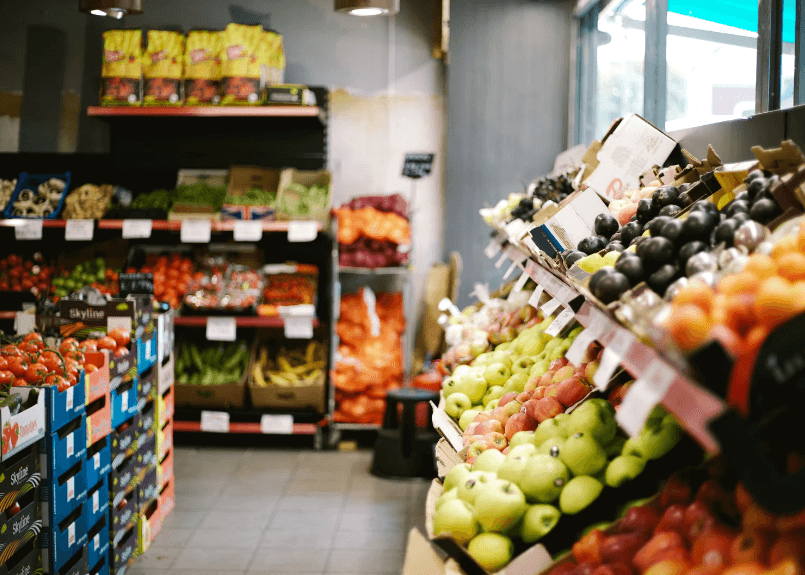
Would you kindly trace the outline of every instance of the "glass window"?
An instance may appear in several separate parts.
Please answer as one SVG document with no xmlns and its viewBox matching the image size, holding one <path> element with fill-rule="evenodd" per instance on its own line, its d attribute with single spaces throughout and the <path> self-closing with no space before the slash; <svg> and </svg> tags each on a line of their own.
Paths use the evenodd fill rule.
<svg viewBox="0 0 805 575">
<path fill-rule="evenodd" d="M 595 131 L 597 139 L 603 137 L 612 122 L 618 118 L 630 113 L 642 113 L 644 97 L 645 18 L 646 14 L 645 5 L 642 0 L 632 0 L 620 1 L 616 0 L 603 9 L 598 18 L 597 56 L 596 60 L 597 78 L 597 107 Z"/>
<path fill-rule="evenodd" d="M 783 0 L 782 34 L 783 38 L 781 72 L 781 109 L 792 107 L 794 104 L 794 90 L 795 58 L 794 54 L 795 34 L 796 0 Z"/>
<path fill-rule="evenodd" d="M 668 0 L 666 57 L 667 65 L 666 130 L 670 131 L 754 115 L 756 94 L 758 0 L 712 0 L 704 3 L 699 0 Z M 792 62 L 790 75 L 794 74 Z"/>
</svg>

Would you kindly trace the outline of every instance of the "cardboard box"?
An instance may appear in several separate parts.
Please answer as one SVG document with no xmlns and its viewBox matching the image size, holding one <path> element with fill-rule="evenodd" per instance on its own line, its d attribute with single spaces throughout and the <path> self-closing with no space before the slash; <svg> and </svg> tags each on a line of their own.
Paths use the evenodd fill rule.
<svg viewBox="0 0 805 575">
<path fill-rule="evenodd" d="M 139 553 L 144 553 L 156 538 L 162 528 L 163 520 L 158 498 L 156 498 L 139 514 L 137 527 L 138 535 L 137 549 Z"/>
<path fill-rule="evenodd" d="M 637 114 L 633 114 L 625 117 L 616 124 L 603 141 L 601 148 L 597 154 L 598 165 L 584 183 L 602 197 L 608 200 L 617 199 L 623 191 L 639 187 L 639 176 L 654 165 L 662 166 L 676 146 L 676 142 Z"/>
<path fill-rule="evenodd" d="M 118 504 L 110 503 L 110 540 L 113 547 L 118 546 L 128 534 L 126 533 L 136 525 L 137 513 L 137 500 L 136 489 L 129 487 L 129 490 L 125 494 Z"/>
<path fill-rule="evenodd" d="M 40 442 L 40 465 L 43 479 L 49 479 L 58 478 L 77 463 L 85 458 L 86 452 L 86 415 L 83 414 L 53 434 L 48 435 Z"/>
<path fill-rule="evenodd" d="M 79 379 L 76 384 L 60 392 L 55 385 L 49 386 L 32 386 L 45 396 L 45 401 L 47 425 L 46 429 L 48 433 L 52 434 L 85 412 L 86 408 L 85 401 L 86 384 L 84 380 L 85 374 L 82 370 L 79 374 Z"/>
<path fill-rule="evenodd" d="M 157 368 L 157 389 L 159 394 L 163 394 L 173 385 L 175 376 L 175 356 L 172 350 L 168 357 L 162 361 Z"/>
<path fill-rule="evenodd" d="M 157 325 L 156 329 L 157 337 L 157 362 L 161 364 L 164 360 L 172 354 L 175 341 L 174 328 L 174 320 L 175 314 L 173 310 L 156 314 Z"/>
<path fill-rule="evenodd" d="M 121 463 L 119 467 L 113 466 L 109 476 L 109 485 L 110 503 L 112 508 L 116 508 L 125 499 L 129 499 L 127 493 L 132 490 L 136 483 L 136 456 L 132 455 Z"/>
<path fill-rule="evenodd" d="M 156 384 L 157 370 L 157 366 L 152 366 L 138 377 L 138 399 L 137 403 L 138 411 L 142 411 L 144 409 L 146 402 L 153 401 L 157 396 L 157 388 Z"/>
<path fill-rule="evenodd" d="M 111 422 L 113 427 L 116 428 L 136 415 L 138 411 L 138 393 L 139 387 L 137 379 L 136 378 L 124 382 L 119 386 L 111 391 L 110 395 L 111 399 L 112 411 Z"/>
<path fill-rule="evenodd" d="M 109 556 L 110 542 L 110 533 L 108 521 L 108 517 L 105 513 L 88 532 L 87 553 L 88 565 L 96 565 L 100 564 L 105 565 L 105 559 Z"/>
<path fill-rule="evenodd" d="M 113 468 L 119 468 L 123 461 L 136 453 L 138 449 L 139 425 L 139 417 L 135 416 L 133 420 L 114 428 L 110 434 L 111 442 L 111 456 Z"/>
<path fill-rule="evenodd" d="M 81 549 L 59 569 L 56 575 L 83 575 L 86 573 L 87 565 L 87 554 L 85 549 Z"/>
<path fill-rule="evenodd" d="M 139 449 L 137 454 L 135 472 L 138 478 L 138 482 L 141 482 L 143 477 L 151 471 L 155 472 L 158 460 L 156 449 L 156 435 L 151 429 L 150 432 L 139 440 L 140 444 Z"/>
<path fill-rule="evenodd" d="M 159 497 L 159 506 L 163 523 L 175 507 L 175 483 L 172 479 L 161 490 Z"/>
<path fill-rule="evenodd" d="M 176 384 L 175 389 L 175 405 L 202 408 L 241 408 L 245 406 L 246 384 L 248 370 L 243 375 L 240 381 L 219 385 L 204 385 Z"/>
<path fill-rule="evenodd" d="M 41 503 L 42 520 L 44 526 L 56 525 L 86 501 L 88 488 L 85 461 L 79 461 L 70 469 L 54 480 L 43 480 L 39 490 L 39 499 Z"/>
<path fill-rule="evenodd" d="M 87 482 L 89 486 L 95 485 L 100 481 L 103 476 L 108 475 L 111 471 L 111 438 L 105 436 L 87 448 L 86 464 L 87 474 Z"/>
<path fill-rule="evenodd" d="M 143 338 L 137 338 L 137 368 L 138 376 L 142 374 L 156 363 L 157 357 L 157 340 L 155 332 L 144 334 Z"/>
<path fill-rule="evenodd" d="M 127 567 L 131 564 L 137 544 L 136 529 L 133 527 L 126 531 L 117 543 L 113 542 L 112 549 L 110 553 L 111 557 L 111 567 L 110 571 L 111 575 L 120 574 L 124 573 Z"/>
<path fill-rule="evenodd" d="M 85 509 L 82 505 L 52 529 L 43 530 L 40 541 L 43 571 L 47 573 L 56 573 L 81 551 L 84 564 L 80 567 L 86 570 L 86 559 L 83 555 L 82 550 L 87 540 L 87 529 Z M 86 571 L 78 571 L 83 574 Z"/>
<path fill-rule="evenodd" d="M 39 541 L 34 537 L 18 548 L 10 558 L 0 566 L 0 575 L 30 575 L 35 574 L 40 566 L 40 556 Z"/>
<path fill-rule="evenodd" d="M 323 374 L 319 383 L 306 386 L 282 387 L 274 385 L 261 386 L 253 385 L 250 380 L 249 391 L 253 406 L 258 409 L 263 408 L 298 410 L 312 409 L 319 413 L 326 413 L 324 377 Z"/>
<path fill-rule="evenodd" d="M 22 396 L 23 404 L 27 402 L 31 393 L 37 393 L 36 403 L 12 416 L 9 407 L 0 407 L 0 427 L 4 430 L 8 429 L 12 431 L 8 436 L 4 433 L 0 439 L 2 455 L 2 461 L 6 461 L 35 443 L 45 436 L 46 420 L 45 395 L 29 387 L 21 386 L 10 388 L 10 394 Z"/>
<path fill-rule="evenodd" d="M 174 453 L 172 449 L 168 451 L 168 452 L 157 465 L 157 481 L 160 491 L 174 476 Z"/>
<path fill-rule="evenodd" d="M 556 212 L 543 222 L 541 218 L 536 221 L 537 225 L 530 233 L 532 239 L 538 247 L 548 255 L 554 257 L 567 249 L 574 249 L 581 240 L 594 234 L 594 220 L 600 214 L 609 212 L 603 201 L 591 190 L 580 191 L 576 192 L 567 198 Z"/>
<path fill-rule="evenodd" d="M 87 405 L 87 445 L 88 447 L 109 434 L 112 428 L 112 411 L 111 394 L 107 389 L 106 393 Z"/>
<path fill-rule="evenodd" d="M 293 168 L 287 168 L 282 171 L 279 186 L 277 220 L 286 221 L 295 219 L 320 222 L 325 226 L 329 225 L 330 211 L 333 194 L 332 189 L 332 174 L 327 170 L 307 171 L 297 170 Z M 324 186 L 329 190 L 326 203 L 319 212 L 308 214 L 303 217 L 282 212 L 282 206 L 287 196 L 296 195 L 293 191 L 287 189 L 287 185 L 297 183 L 307 187 L 314 185 Z"/>
<path fill-rule="evenodd" d="M 156 467 L 146 473 L 144 478 L 137 487 L 137 495 L 138 509 L 140 513 L 144 512 L 146 507 L 150 504 L 157 501 L 160 493 L 160 489 L 158 485 Z"/>
<path fill-rule="evenodd" d="M 140 446 L 142 446 L 142 441 L 147 437 L 153 437 L 158 428 L 156 409 L 159 400 L 155 401 L 149 401 L 145 403 L 139 414 L 137 423 L 140 437 Z"/>
<path fill-rule="evenodd" d="M 105 553 L 94 567 L 90 567 L 89 575 L 110 575 L 109 566 L 110 557 L 109 553 Z"/>
<path fill-rule="evenodd" d="M 0 514 L 0 548 L 5 551 L 16 548 L 30 539 L 34 539 L 41 529 L 39 502 L 33 492 L 23 496 L 20 501 L 21 511 L 9 517 L 10 509 Z M 0 558 L 1 563 L 5 558 Z"/>
<path fill-rule="evenodd" d="M 175 412 L 175 393 L 173 387 L 169 387 L 167 391 L 157 397 L 156 406 L 157 429 L 164 428 L 168 421 L 172 420 Z"/>
<path fill-rule="evenodd" d="M 87 405 L 103 396 L 108 394 L 110 389 L 109 361 L 111 354 L 107 351 L 100 351 L 98 352 L 85 352 L 84 356 L 86 361 L 95 365 L 98 369 L 93 372 L 84 374 L 85 388 L 85 401 Z"/>
<path fill-rule="evenodd" d="M 9 508 L 24 495 L 30 491 L 34 491 L 36 487 L 40 484 L 41 478 L 39 467 L 39 451 L 38 446 L 30 446 L 0 465 L 0 513 Z"/>
<path fill-rule="evenodd" d="M 161 430 L 157 432 L 156 442 L 157 454 L 157 459 L 162 460 L 169 451 L 172 450 L 173 444 L 173 421 L 169 421 L 167 425 Z"/>
<path fill-rule="evenodd" d="M 89 488 L 86 499 L 88 525 L 96 525 L 100 520 L 108 515 L 109 505 L 109 476 L 105 474 L 96 485 Z"/>
<path fill-rule="evenodd" d="M 273 193 L 277 196 L 280 180 L 281 170 L 271 169 L 252 166 L 232 166 L 227 189 L 227 195 L 235 198 L 243 196 L 249 189 L 258 189 Z M 275 207 L 268 205 L 247 205 L 235 203 L 229 203 L 222 206 L 221 212 L 223 220 L 273 220 L 275 216 Z"/>
<path fill-rule="evenodd" d="M 266 103 L 270 105 L 314 106 L 318 103 L 315 94 L 304 85 L 292 84 L 279 84 L 275 85 L 271 85 L 266 88 Z"/>
</svg>

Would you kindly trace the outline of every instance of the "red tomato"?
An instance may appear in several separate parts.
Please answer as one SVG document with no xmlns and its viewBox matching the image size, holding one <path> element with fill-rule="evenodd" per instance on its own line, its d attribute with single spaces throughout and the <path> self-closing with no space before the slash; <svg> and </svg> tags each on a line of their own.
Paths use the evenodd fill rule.
<svg viewBox="0 0 805 575">
<path fill-rule="evenodd" d="M 22 341 L 28 342 L 35 341 L 39 342 L 43 341 L 42 335 L 38 333 L 34 332 L 33 332 L 26 334 Z"/>
<path fill-rule="evenodd" d="M 98 339 L 97 344 L 97 349 L 100 350 L 106 349 L 107 350 L 114 350 L 117 346 L 115 340 L 109 336 L 105 336 Z"/>
<path fill-rule="evenodd" d="M 37 362 L 29 365 L 26 371 L 24 376 L 26 380 L 30 383 L 36 383 L 42 380 L 48 375 L 48 371 L 45 365 L 41 363 Z"/>
<path fill-rule="evenodd" d="M 87 339 L 78 346 L 84 351 L 97 351 L 97 340 L 93 339 Z"/>
<path fill-rule="evenodd" d="M 131 340 L 130 332 L 122 328 L 117 328 L 109 332 L 109 336 L 115 341 L 116 347 L 126 347 L 130 344 Z"/>
<path fill-rule="evenodd" d="M 0 371 L 0 386 L 11 386 L 14 381 L 15 377 L 11 372 L 7 370 L 2 370 L 4 371 Z"/>
<path fill-rule="evenodd" d="M 66 338 L 61 342 L 60 346 L 60 350 L 63 351 L 69 349 L 77 349 L 79 344 L 75 338 L 69 337 L 71 338 Z"/>
<path fill-rule="evenodd" d="M 121 357 L 126 355 L 130 352 L 129 351 L 126 347 L 119 347 L 114 350 L 114 357 Z"/>
<path fill-rule="evenodd" d="M 93 373 L 99 369 L 95 364 L 89 363 L 84 363 L 83 366 L 87 374 Z"/>
<path fill-rule="evenodd" d="M 11 357 L 8 361 L 8 367 L 12 374 L 17 378 L 22 378 L 25 376 L 28 365 L 21 357 Z"/>
<path fill-rule="evenodd" d="M 21 261 L 21 259 L 18 255 L 14 254 L 10 254 L 7 259 L 8 263 L 9 266 L 13 267 L 19 265 Z"/>
</svg>

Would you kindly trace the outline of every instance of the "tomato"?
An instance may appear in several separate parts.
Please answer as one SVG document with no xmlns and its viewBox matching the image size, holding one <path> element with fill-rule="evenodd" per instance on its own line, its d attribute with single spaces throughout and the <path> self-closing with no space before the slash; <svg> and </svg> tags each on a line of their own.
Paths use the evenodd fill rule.
<svg viewBox="0 0 805 575">
<path fill-rule="evenodd" d="M 69 374 L 64 378 L 68 383 L 68 387 L 76 385 L 77 381 L 77 375 Z"/>
<path fill-rule="evenodd" d="M 7 370 L 8 368 L 8 361 L 5 356 L 0 355 L 0 371 Z"/>
<path fill-rule="evenodd" d="M 87 374 L 93 373 L 99 369 L 95 364 L 89 363 L 84 363 L 83 366 Z"/>
<path fill-rule="evenodd" d="M 13 357 L 8 360 L 8 367 L 12 374 L 17 378 L 22 378 L 25 376 L 28 365 L 21 357 Z"/>
<path fill-rule="evenodd" d="M 38 355 L 40 351 L 44 350 L 44 343 L 40 341 L 33 341 L 29 342 L 20 344 L 19 349 L 25 353 L 34 355 Z"/>
<path fill-rule="evenodd" d="M 117 328 L 112 330 L 109 334 L 110 337 L 113 338 L 116 344 L 116 347 L 127 347 L 131 341 L 131 337 L 130 332 L 122 328 Z"/>
<path fill-rule="evenodd" d="M 60 350 L 63 351 L 69 349 L 77 349 L 79 344 L 75 338 L 70 337 L 63 340 L 60 345 Z"/>
<path fill-rule="evenodd" d="M 107 350 L 114 350 L 117 346 L 115 339 L 109 336 L 105 336 L 98 339 L 97 344 L 97 349 L 100 350 L 106 349 Z"/>
<path fill-rule="evenodd" d="M 43 338 L 41 334 L 35 332 L 31 332 L 27 334 L 26 334 L 24 338 L 23 339 L 24 342 L 39 341 L 39 342 L 43 341 Z"/>
<path fill-rule="evenodd" d="M 48 372 L 57 375 L 63 375 L 62 360 L 57 357 L 45 356 L 44 357 L 44 353 L 39 359 L 40 363 L 46 366 Z"/>
<path fill-rule="evenodd" d="M 26 370 L 24 377 L 30 383 L 36 383 L 40 381 L 48 375 L 48 371 L 45 365 L 36 361 L 35 363 L 30 364 Z"/>
<path fill-rule="evenodd" d="M 84 351 L 97 351 L 98 349 L 97 344 L 97 340 L 93 339 L 87 339 L 79 345 L 79 348 Z"/>
<path fill-rule="evenodd" d="M 127 355 L 129 352 L 128 348 L 124 347 L 119 347 L 114 350 L 114 357 L 121 357 Z"/>
<path fill-rule="evenodd" d="M 21 257 L 15 254 L 10 254 L 7 259 L 8 263 L 9 266 L 13 267 L 19 265 L 21 262 Z"/>
<path fill-rule="evenodd" d="M 12 385 L 15 379 L 14 375 L 8 370 L 0 371 L 0 386 L 8 386 Z"/>
<path fill-rule="evenodd" d="M 11 517 L 15 515 L 21 511 L 21 507 L 19 502 L 15 502 L 13 506 L 8 509 L 7 513 L 8 517 Z"/>
</svg>

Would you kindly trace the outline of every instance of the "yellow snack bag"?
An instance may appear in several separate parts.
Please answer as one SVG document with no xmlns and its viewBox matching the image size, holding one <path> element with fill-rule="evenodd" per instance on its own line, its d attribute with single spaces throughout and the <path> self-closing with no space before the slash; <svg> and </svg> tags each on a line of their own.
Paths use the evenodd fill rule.
<svg viewBox="0 0 805 575">
<path fill-rule="evenodd" d="M 184 58 L 184 89 L 185 101 L 187 105 L 207 105 L 220 103 L 221 61 L 221 55 L 222 31 L 197 30 L 188 32 Z"/>
<path fill-rule="evenodd" d="M 282 35 L 272 31 L 266 31 L 263 36 L 264 64 L 263 68 L 264 72 L 263 77 L 266 86 L 284 84 L 285 58 Z"/>
<path fill-rule="evenodd" d="M 230 23 L 223 33 L 222 65 L 223 93 L 222 103 L 226 105 L 239 104 L 256 105 L 261 103 L 261 90 L 260 83 L 262 67 L 265 57 L 262 25 L 250 26 Z"/>
<path fill-rule="evenodd" d="M 144 52 L 143 59 L 144 93 L 144 105 L 148 106 L 163 105 L 181 105 L 180 88 L 182 76 L 182 60 L 184 53 L 185 38 L 181 33 L 173 31 L 151 30 L 147 32 L 147 46 Z"/>
<path fill-rule="evenodd" d="M 108 30 L 103 33 L 103 55 L 101 93 L 101 105 L 141 105 L 141 84 L 142 72 L 141 49 L 142 35 L 141 30 Z"/>
</svg>

